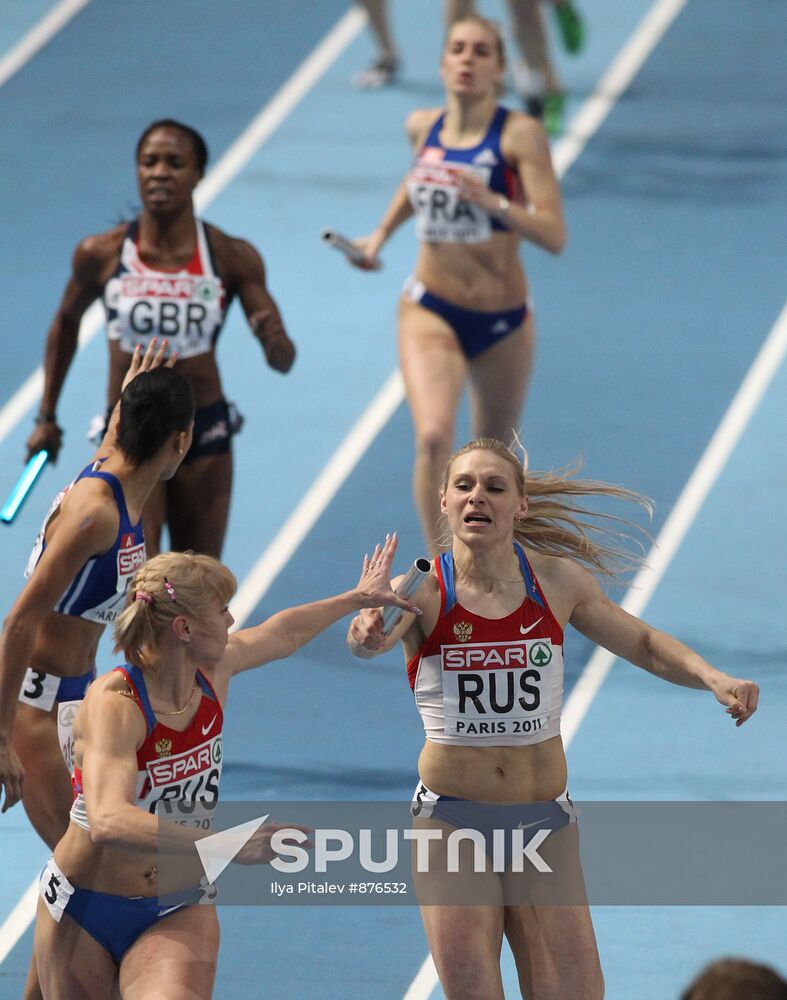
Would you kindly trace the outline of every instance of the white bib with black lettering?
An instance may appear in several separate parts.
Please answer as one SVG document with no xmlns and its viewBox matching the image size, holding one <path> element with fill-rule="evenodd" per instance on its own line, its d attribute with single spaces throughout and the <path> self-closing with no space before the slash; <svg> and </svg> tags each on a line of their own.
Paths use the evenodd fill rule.
<svg viewBox="0 0 787 1000">
<path fill-rule="evenodd" d="M 477 176 L 488 186 L 491 170 L 486 167 L 456 163 L 425 162 L 421 159 L 412 169 L 408 178 L 408 193 L 416 218 L 416 235 L 422 242 L 476 243 L 488 241 L 492 234 L 490 215 L 477 205 L 461 200 L 458 193 L 457 176 L 458 171 L 468 171 Z"/>
<path fill-rule="evenodd" d="M 443 694 L 444 734 L 462 737 L 517 736 L 539 733 L 550 721 L 549 701 L 551 680 L 549 668 L 557 652 L 549 639 L 540 638 L 527 641 L 463 643 L 441 646 Z"/>
</svg>

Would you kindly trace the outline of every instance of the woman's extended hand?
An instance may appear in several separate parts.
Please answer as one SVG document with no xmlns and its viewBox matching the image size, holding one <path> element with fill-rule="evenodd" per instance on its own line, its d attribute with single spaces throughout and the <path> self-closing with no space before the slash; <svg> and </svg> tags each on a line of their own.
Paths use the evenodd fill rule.
<svg viewBox="0 0 787 1000">
<path fill-rule="evenodd" d="M 311 828 L 291 823 L 266 823 L 258 828 L 241 849 L 233 858 L 233 862 L 247 865 L 258 864 L 267 864 L 274 860 L 278 855 L 271 845 L 271 840 L 274 834 L 282 830 L 294 830 L 307 835 L 312 832 Z M 305 839 L 297 841 L 298 845 L 305 848 L 313 847 L 312 841 Z"/>
<path fill-rule="evenodd" d="M 368 236 L 352 241 L 360 252 L 360 257 L 347 255 L 347 258 L 353 266 L 363 270 L 370 271 L 380 270 L 383 266 L 378 254 L 386 238 L 385 234 L 381 229 L 377 229 Z"/>
<path fill-rule="evenodd" d="M 158 338 L 152 337 L 143 353 L 141 345 L 136 346 L 132 355 L 130 364 L 124 377 L 121 388 L 121 393 L 135 377 L 144 372 L 149 371 L 161 366 L 172 368 L 178 359 L 177 352 L 167 356 L 169 343 L 166 339 L 162 340 L 159 347 Z"/>
<path fill-rule="evenodd" d="M 396 531 L 391 535 L 387 535 L 383 546 L 377 545 L 371 556 L 365 555 L 360 579 L 356 589 L 362 601 L 361 608 L 377 608 L 387 605 L 393 605 L 407 612 L 418 614 L 422 613 L 419 608 L 396 594 L 391 585 L 391 567 L 398 544 L 398 537 Z"/>
<path fill-rule="evenodd" d="M 758 685 L 753 681 L 737 679 L 722 673 L 720 680 L 711 685 L 711 689 L 714 695 L 720 703 L 726 706 L 726 711 L 735 721 L 737 727 L 739 727 L 750 718 L 757 709 L 759 693 Z"/>
</svg>

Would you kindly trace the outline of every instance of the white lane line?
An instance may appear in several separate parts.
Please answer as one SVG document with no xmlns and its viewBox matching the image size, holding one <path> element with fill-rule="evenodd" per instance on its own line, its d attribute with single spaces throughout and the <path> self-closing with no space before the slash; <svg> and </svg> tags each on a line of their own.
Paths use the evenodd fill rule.
<svg viewBox="0 0 787 1000">
<path fill-rule="evenodd" d="M 210 171 L 195 191 L 195 208 L 199 214 L 228 185 L 322 76 L 366 24 L 366 14 L 354 6 L 337 23 L 275 95 L 263 108 Z M 43 368 L 38 367 L 0 410 L 0 444 L 8 436 L 40 398 L 43 390 Z M 103 309 L 97 301 L 87 311 L 80 326 L 79 345 L 80 352 L 90 343 L 103 325 Z"/>
<path fill-rule="evenodd" d="M 0 87 L 31 59 L 83 8 L 88 4 L 91 0 L 62 0 L 53 8 L 36 24 L 22 38 L 0 61 Z"/>
<path fill-rule="evenodd" d="M 358 8 L 350 8 L 221 158 L 195 191 L 195 207 L 199 213 L 232 180 L 321 77 L 366 24 L 366 15 Z M 298 516 L 307 531 L 321 513 L 319 494 L 323 493 L 331 499 L 376 435 L 395 410 L 403 395 L 399 374 L 394 372 L 364 413 L 360 423 L 347 437 L 256 566 L 257 579 L 256 590 L 243 583 L 232 607 L 240 606 L 238 615 L 245 618 L 259 601 L 259 580 L 266 589 L 296 547 L 286 538 L 288 525 Z M 39 368 L 0 411 L 0 443 L 6 437 L 40 396 L 43 386 L 43 370 Z M 35 896 L 29 888 L 0 929 L 0 964 L 35 917 Z M 94 303 L 85 315 L 80 330 L 80 350 L 93 338 L 102 324 L 103 314 L 100 304 Z"/>
<path fill-rule="evenodd" d="M 43 17 L 0 61 L 0 87 L 4 84 L 45 46 L 90 0 L 63 0 Z M 35 403 L 43 391 L 43 373 L 40 367 L 26 381 L 8 402 L 0 410 L 0 443 Z"/>
<path fill-rule="evenodd" d="M 558 176 L 562 176 L 576 159 L 630 84 L 636 74 L 684 6 L 688 0 L 658 0 L 649 10 L 598 82 L 592 93 L 572 118 L 565 134 L 555 146 L 553 153 L 553 160 Z"/>
<path fill-rule="evenodd" d="M 314 86 L 366 24 L 366 16 L 359 7 L 352 7 L 337 23 L 223 156 L 209 176 L 200 185 L 196 194 L 196 205 L 200 211 L 225 186 L 230 182 L 298 104 Z"/>
<path fill-rule="evenodd" d="M 0 964 L 4 961 L 8 954 L 27 929 L 34 919 L 38 894 L 38 877 L 30 884 L 0 928 Z"/>
<path fill-rule="evenodd" d="M 234 629 L 241 627 L 346 480 L 403 400 L 404 392 L 401 376 L 397 368 L 389 377 L 347 435 L 243 582 L 231 604 L 231 612 L 236 621 Z"/>
<path fill-rule="evenodd" d="M 403 1000 L 419 1000 L 419 998 L 428 997 L 431 993 L 438 982 L 438 976 L 431 953 L 429 953 L 423 963 L 418 973 L 405 994 Z"/>
<path fill-rule="evenodd" d="M 644 565 L 635 578 L 620 606 L 635 617 L 641 615 L 741 437 L 787 353 L 787 306 L 786 304 L 744 379 L 669 515 L 648 555 Z M 561 729 L 566 746 L 571 741 L 616 659 L 614 655 L 598 647 L 575 684 L 563 710 Z"/>
</svg>

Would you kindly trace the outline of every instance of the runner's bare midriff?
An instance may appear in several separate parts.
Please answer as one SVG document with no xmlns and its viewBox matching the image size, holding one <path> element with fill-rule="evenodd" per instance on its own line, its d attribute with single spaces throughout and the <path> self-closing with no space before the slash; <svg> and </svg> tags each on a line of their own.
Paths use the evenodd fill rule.
<svg viewBox="0 0 787 1000">
<path fill-rule="evenodd" d="M 492 747 L 452 746 L 426 741 L 419 758 L 419 775 L 424 784 L 434 792 L 475 801 L 510 802 L 549 801 L 560 795 L 566 788 L 567 775 L 566 760 L 560 735 L 536 744 L 517 747 Z"/>
<path fill-rule="evenodd" d="M 458 306 L 479 311 L 494 311 L 517 308 L 525 302 L 527 295 L 527 283 L 516 249 L 516 237 L 509 233 L 494 232 L 491 240 L 476 244 L 428 243 L 422 244 L 414 272 L 416 278 L 423 282 L 428 291 Z"/>
<path fill-rule="evenodd" d="M 95 663 L 97 648 L 105 626 L 80 618 L 51 612 L 37 630 L 34 650 L 28 665 L 34 669 L 60 677 L 73 677 L 85 674 Z"/>
<path fill-rule="evenodd" d="M 133 853 L 123 849 L 98 846 L 92 843 L 91 834 L 72 822 L 55 850 L 55 860 L 70 882 L 84 889 L 129 897 L 137 896 L 154 897 L 161 893 L 170 893 L 197 885 L 204 872 L 195 848 L 184 846 L 180 852 L 165 848 L 158 851 Z M 160 875 L 165 857 L 166 872 Z"/>
</svg>

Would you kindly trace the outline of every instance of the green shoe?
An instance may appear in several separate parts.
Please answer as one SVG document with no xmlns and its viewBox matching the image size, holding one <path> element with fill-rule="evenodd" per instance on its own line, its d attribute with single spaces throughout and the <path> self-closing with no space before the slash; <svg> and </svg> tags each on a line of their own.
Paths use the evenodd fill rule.
<svg viewBox="0 0 787 1000">
<path fill-rule="evenodd" d="M 565 100 L 565 94 L 561 93 L 553 93 L 545 96 L 543 100 L 543 122 L 545 130 L 549 136 L 555 136 L 559 134 L 563 131 L 563 115 Z"/>
<path fill-rule="evenodd" d="M 584 42 L 585 29 L 583 20 L 578 12 L 568 0 L 567 2 L 555 4 L 554 9 L 561 40 L 567 52 L 571 54 L 576 54 L 582 49 Z"/>
</svg>

